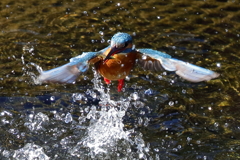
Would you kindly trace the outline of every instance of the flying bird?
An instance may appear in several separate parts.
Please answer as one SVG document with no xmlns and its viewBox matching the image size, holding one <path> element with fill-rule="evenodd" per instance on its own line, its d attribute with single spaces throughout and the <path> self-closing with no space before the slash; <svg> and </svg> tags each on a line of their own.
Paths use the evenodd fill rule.
<svg viewBox="0 0 240 160">
<path fill-rule="evenodd" d="M 164 70 L 169 71 L 175 71 L 175 73 L 184 79 L 191 82 L 197 82 L 206 81 L 210 80 L 219 76 L 219 74 L 210 70 L 176 59 L 165 53 L 156 50 L 150 49 L 135 49 L 132 37 L 128 34 L 119 32 L 112 37 L 111 42 L 109 46 L 99 51 L 95 52 L 84 52 L 80 55 L 76 57 L 70 59 L 70 62 L 62 66 L 46 71 L 41 72 L 37 79 L 41 83 L 49 82 L 66 83 L 74 83 L 77 77 L 81 74 L 87 71 L 90 65 L 94 65 L 98 73 L 103 77 L 106 84 L 110 84 L 112 80 L 113 81 L 118 81 L 118 91 L 120 92 L 124 85 L 124 80 L 129 74 L 133 67 L 137 64 L 147 70 L 159 71 L 160 72 Z"/>
</svg>

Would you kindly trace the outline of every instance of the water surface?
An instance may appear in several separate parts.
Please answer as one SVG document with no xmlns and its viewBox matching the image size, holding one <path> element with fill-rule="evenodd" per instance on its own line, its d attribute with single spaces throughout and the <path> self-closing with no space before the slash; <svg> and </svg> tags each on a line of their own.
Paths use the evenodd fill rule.
<svg viewBox="0 0 240 160">
<path fill-rule="evenodd" d="M 0 155 L 1 159 L 32 159 L 36 157 L 43 159 L 205 159 L 239 159 L 240 127 L 239 75 L 240 5 L 238 1 L 217 0 L 213 1 L 203 1 L 199 0 L 191 1 L 178 0 L 166 1 L 137 1 L 133 0 L 125 1 L 84 1 L 69 0 L 61 1 L 51 0 L 47 1 L 1 0 L 0 5 L 1 9 L 0 14 L 0 70 L 0 127 Z M 53 68 L 67 63 L 70 58 L 78 55 L 85 51 L 97 51 L 107 46 L 111 37 L 117 32 L 127 32 L 133 36 L 136 48 L 150 48 L 165 52 L 176 58 L 213 70 L 221 74 L 219 78 L 208 82 L 190 83 L 183 80 L 171 73 L 153 73 L 135 68 L 126 82 L 124 92 L 118 93 L 116 89 L 117 83 L 107 86 L 92 68 L 84 75 L 80 76 L 75 84 L 46 84 L 38 85 L 34 84 L 33 78 L 38 75 L 37 66 L 45 70 Z"/>
</svg>

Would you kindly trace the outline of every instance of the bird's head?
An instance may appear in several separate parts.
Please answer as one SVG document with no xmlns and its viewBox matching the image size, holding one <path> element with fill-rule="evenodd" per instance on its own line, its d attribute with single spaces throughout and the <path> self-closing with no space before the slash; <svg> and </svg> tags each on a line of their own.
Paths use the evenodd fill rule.
<svg viewBox="0 0 240 160">
<path fill-rule="evenodd" d="M 129 34 L 125 33 L 118 32 L 120 33 L 117 33 L 112 37 L 109 51 L 107 54 L 105 60 L 104 58 L 104 62 L 111 58 L 114 54 L 121 53 L 126 53 L 124 52 L 128 53 L 132 50 L 133 46 L 133 42 L 132 38 Z"/>
</svg>

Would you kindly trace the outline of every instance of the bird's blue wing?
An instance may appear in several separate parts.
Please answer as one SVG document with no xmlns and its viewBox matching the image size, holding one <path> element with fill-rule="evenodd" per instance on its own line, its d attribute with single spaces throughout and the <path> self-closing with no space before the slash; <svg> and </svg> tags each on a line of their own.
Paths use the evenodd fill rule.
<svg viewBox="0 0 240 160">
<path fill-rule="evenodd" d="M 93 58 L 97 57 L 103 53 L 107 48 L 104 49 L 98 52 L 84 52 L 80 55 L 76 57 L 70 59 L 70 62 L 62 66 L 46 71 L 41 72 L 37 79 L 37 83 L 49 82 L 66 83 L 71 83 L 75 82 L 75 81 L 80 74 L 88 70 L 89 66 L 89 60 L 93 59 Z"/>
<path fill-rule="evenodd" d="M 215 78 L 219 76 L 219 74 L 210 70 L 191 64 L 183 61 L 172 58 L 171 57 L 171 56 L 165 53 L 158 51 L 150 49 L 140 49 L 136 50 L 142 55 L 138 58 L 140 64 L 144 69 L 148 69 L 157 71 L 164 70 L 162 69 L 169 71 L 175 71 L 177 75 L 191 82 L 195 82 L 206 81 Z"/>
</svg>

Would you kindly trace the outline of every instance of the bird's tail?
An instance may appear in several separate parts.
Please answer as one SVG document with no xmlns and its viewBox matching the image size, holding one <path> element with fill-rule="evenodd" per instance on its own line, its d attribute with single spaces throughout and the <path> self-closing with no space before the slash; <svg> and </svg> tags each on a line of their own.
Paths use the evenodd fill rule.
<svg viewBox="0 0 240 160">
<path fill-rule="evenodd" d="M 198 66 L 179 60 L 171 58 L 163 58 L 162 60 L 161 58 L 161 63 L 163 67 L 163 68 L 169 71 L 175 71 L 177 75 L 178 75 L 184 79 L 189 81 L 192 82 L 196 82 L 207 81 L 218 77 L 219 75 L 219 74 L 215 72 Z"/>
</svg>

